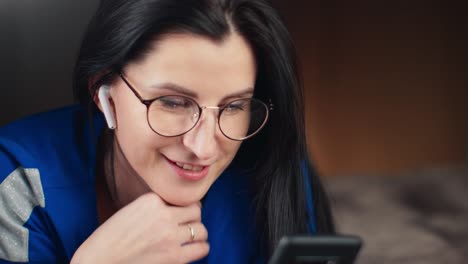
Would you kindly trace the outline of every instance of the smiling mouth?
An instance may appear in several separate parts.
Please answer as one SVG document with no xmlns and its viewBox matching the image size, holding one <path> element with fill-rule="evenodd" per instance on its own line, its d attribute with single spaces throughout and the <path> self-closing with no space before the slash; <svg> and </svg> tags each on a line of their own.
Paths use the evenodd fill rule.
<svg viewBox="0 0 468 264">
<path fill-rule="evenodd" d="M 202 179 L 206 176 L 207 176 L 209 171 L 210 165 L 198 165 L 186 163 L 175 161 L 170 160 L 169 158 L 165 157 L 165 158 L 168 163 L 176 173 L 178 175 L 184 179 L 192 181 L 197 181 Z"/>
<path fill-rule="evenodd" d="M 177 162 L 172 162 L 178 167 L 188 171 L 198 172 L 202 170 L 203 170 L 204 167 L 202 166 L 188 164 Z"/>
</svg>

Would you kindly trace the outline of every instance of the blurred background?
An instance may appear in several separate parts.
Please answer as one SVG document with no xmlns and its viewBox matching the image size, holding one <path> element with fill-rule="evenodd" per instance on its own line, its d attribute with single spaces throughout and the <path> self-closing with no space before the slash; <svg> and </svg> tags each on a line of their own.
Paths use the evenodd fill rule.
<svg viewBox="0 0 468 264">
<path fill-rule="evenodd" d="M 73 100 L 72 89 L 72 72 L 82 36 L 87 24 L 98 4 L 98 0 L 0 0 L 0 121 L 1 125 L 13 120 L 33 113 L 71 104 Z"/>
<path fill-rule="evenodd" d="M 468 139 L 468 38 L 466 10 L 462 5 L 447 1 L 422 1 L 414 0 L 370 1 L 321 0 L 317 1 L 275 1 L 288 24 L 296 41 L 302 63 L 307 105 L 307 122 L 309 145 L 319 170 L 326 175 L 337 175 L 352 172 L 396 172 L 423 166 L 445 166 L 463 162 L 467 159 Z"/>
<path fill-rule="evenodd" d="M 367 241 L 362 261 L 381 263 L 443 263 L 468 258 L 461 251 L 468 251 L 467 232 L 463 233 L 463 224 L 448 221 L 458 218 L 468 220 L 468 211 L 463 202 L 467 200 L 468 174 L 466 168 L 468 157 L 468 41 L 466 9 L 461 1 L 428 0 L 356 1 L 334 0 L 272 0 L 286 22 L 297 45 L 305 88 L 307 136 L 309 148 L 318 172 L 326 180 L 340 231 L 360 234 Z M 71 74 L 83 31 L 97 4 L 98 0 L 0 0 L 0 125 L 33 113 L 72 104 Z M 412 245 L 418 245 L 419 249 L 394 251 L 388 250 L 397 248 L 406 233 Z M 395 226 L 391 237 L 386 231 L 391 226 Z M 438 257 L 444 257 L 444 262 L 436 262 Z"/>
</svg>

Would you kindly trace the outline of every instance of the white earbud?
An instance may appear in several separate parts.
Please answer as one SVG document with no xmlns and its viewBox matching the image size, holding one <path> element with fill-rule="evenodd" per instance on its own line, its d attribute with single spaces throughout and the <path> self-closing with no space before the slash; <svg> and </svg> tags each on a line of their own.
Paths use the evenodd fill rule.
<svg viewBox="0 0 468 264">
<path fill-rule="evenodd" d="M 108 125 L 109 129 L 115 129 L 116 127 L 115 122 L 116 124 L 115 119 L 109 99 L 111 97 L 110 94 L 110 86 L 108 85 L 103 85 L 99 88 L 98 93 L 98 98 L 101 104 L 104 116 Z"/>
</svg>

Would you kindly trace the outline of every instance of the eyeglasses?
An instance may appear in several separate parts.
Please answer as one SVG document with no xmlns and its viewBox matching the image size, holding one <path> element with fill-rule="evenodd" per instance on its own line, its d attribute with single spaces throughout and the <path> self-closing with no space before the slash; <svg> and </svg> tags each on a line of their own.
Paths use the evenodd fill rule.
<svg viewBox="0 0 468 264">
<path fill-rule="evenodd" d="M 269 116 L 269 110 L 273 110 L 273 106 L 270 102 L 270 108 L 263 102 L 254 98 L 249 98 L 239 99 L 229 102 L 222 106 L 201 106 L 195 101 L 188 97 L 180 95 L 167 95 L 148 100 L 143 99 L 122 73 L 118 73 L 121 78 L 140 101 L 143 104 L 147 107 L 147 122 L 151 129 L 157 134 L 166 137 L 174 137 L 182 135 L 194 128 L 200 119 L 203 110 L 208 109 L 218 109 L 218 114 L 217 119 L 219 128 L 223 135 L 232 140 L 241 141 L 251 137 L 258 133 L 265 125 Z"/>
</svg>

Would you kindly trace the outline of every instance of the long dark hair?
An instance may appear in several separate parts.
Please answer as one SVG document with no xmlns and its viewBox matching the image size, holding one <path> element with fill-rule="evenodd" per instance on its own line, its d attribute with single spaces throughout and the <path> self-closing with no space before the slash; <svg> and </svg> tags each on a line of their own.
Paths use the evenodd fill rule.
<svg viewBox="0 0 468 264">
<path fill-rule="evenodd" d="M 74 87 L 75 97 L 84 105 L 92 105 L 92 95 L 97 87 L 104 82 L 112 82 L 112 78 L 102 79 L 89 87 L 89 80 L 107 71 L 120 70 L 129 62 L 139 60 L 149 51 L 151 42 L 169 33 L 188 33 L 201 35 L 216 41 L 221 41 L 235 30 L 250 43 L 255 55 L 257 64 L 257 76 L 254 96 L 275 105 L 267 126 L 259 134 L 243 143 L 234 162 L 251 172 L 252 186 L 256 212 L 257 228 L 267 254 L 270 254 L 283 235 L 307 233 L 311 217 L 315 217 L 317 233 L 334 233 L 334 227 L 327 199 L 321 184 L 310 163 L 305 138 L 304 115 L 304 107 L 301 81 L 297 69 L 295 50 L 290 35 L 275 10 L 264 0 L 113 0 L 103 0 L 89 26 L 84 38 L 75 69 L 74 78 Z M 315 216 L 309 216 L 307 209 L 307 191 L 308 181 L 312 187 L 313 201 Z"/>
</svg>

